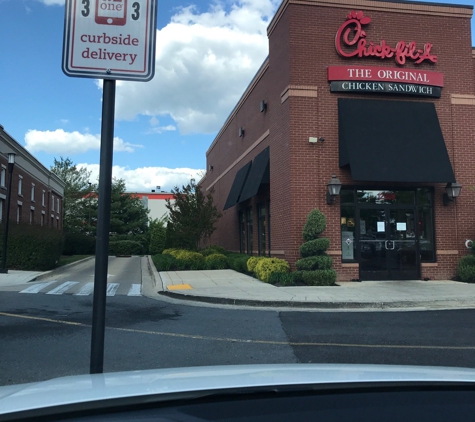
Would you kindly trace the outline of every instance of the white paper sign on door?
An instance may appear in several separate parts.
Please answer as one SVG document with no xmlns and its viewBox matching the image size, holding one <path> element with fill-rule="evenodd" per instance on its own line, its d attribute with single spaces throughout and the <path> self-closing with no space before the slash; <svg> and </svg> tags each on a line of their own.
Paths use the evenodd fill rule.
<svg viewBox="0 0 475 422">
<path fill-rule="evenodd" d="M 385 232 L 385 222 L 383 221 L 378 221 L 377 224 L 377 232 Z"/>
</svg>

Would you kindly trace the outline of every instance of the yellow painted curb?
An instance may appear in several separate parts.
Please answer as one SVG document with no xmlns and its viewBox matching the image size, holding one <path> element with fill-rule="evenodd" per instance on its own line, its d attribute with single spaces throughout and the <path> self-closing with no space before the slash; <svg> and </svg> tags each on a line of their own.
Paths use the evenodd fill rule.
<svg viewBox="0 0 475 422">
<path fill-rule="evenodd" d="M 187 290 L 194 289 L 188 284 L 180 284 L 178 285 L 173 285 L 167 286 L 168 290 Z"/>
</svg>

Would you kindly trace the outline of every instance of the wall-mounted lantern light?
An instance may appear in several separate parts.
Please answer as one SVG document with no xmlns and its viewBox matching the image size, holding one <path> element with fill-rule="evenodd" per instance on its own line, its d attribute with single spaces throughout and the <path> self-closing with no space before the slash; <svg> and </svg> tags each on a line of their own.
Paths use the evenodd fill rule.
<svg viewBox="0 0 475 422">
<path fill-rule="evenodd" d="M 267 109 L 267 104 L 263 99 L 260 103 L 260 112 L 265 112 Z"/>
<path fill-rule="evenodd" d="M 446 192 L 443 195 L 443 204 L 444 206 L 448 206 L 450 202 L 454 202 L 454 201 L 460 194 L 462 186 L 458 183 L 456 182 L 454 183 L 447 183 L 446 187 L 445 188 Z"/>
<path fill-rule="evenodd" d="M 342 185 L 340 181 L 336 176 L 337 175 L 332 175 L 331 179 L 327 185 L 326 199 L 327 205 L 331 205 L 335 203 L 336 198 L 340 193 L 340 192 Z"/>
<path fill-rule="evenodd" d="M 245 128 L 241 127 L 239 129 L 238 135 L 239 133 L 239 137 L 243 137 L 244 135 L 244 129 Z"/>
</svg>

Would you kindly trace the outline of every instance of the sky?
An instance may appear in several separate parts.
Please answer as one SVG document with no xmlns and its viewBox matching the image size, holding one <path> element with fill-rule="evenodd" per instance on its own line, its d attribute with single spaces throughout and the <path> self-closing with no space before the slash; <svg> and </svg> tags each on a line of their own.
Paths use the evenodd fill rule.
<svg viewBox="0 0 475 422">
<path fill-rule="evenodd" d="M 160 190 L 167 191 L 186 183 L 192 178 L 199 180 L 204 173 L 207 149 L 268 54 L 267 27 L 282 0 L 158 0 L 155 76 L 150 82 L 117 81 L 115 110 L 113 176 L 124 179 L 129 192 L 147 192 L 160 186 Z M 91 181 L 96 183 L 99 173 L 102 100 L 102 81 L 90 78 L 68 77 L 61 71 L 63 40 L 65 0 L 0 0 L 0 123 L 11 136 L 48 168 L 60 157 L 69 158 L 80 167 L 86 167 L 91 173 Z M 444 1 L 439 2 L 472 5 L 474 0 Z M 472 45 L 475 45 L 475 24 L 472 18 Z"/>
</svg>

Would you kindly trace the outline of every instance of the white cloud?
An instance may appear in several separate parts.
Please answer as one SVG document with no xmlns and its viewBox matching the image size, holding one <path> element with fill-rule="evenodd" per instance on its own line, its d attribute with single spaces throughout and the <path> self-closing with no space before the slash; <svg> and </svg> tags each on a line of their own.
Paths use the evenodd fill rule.
<svg viewBox="0 0 475 422">
<path fill-rule="evenodd" d="M 54 131 L 47 131 L 29 130 L 25 136 L 25 146 L 28 151 L 33 152 L 41 151 L 52 154 L 65 154 L 72 155 L 84 153 L 90 150 L 100 150 L 100 135 L 95 135 L 87 133 L 84 134 L 77 131 L 71 132 L 67 132 L 62 129 L 58 129 Z M 141 145 L 136 145 L 126 142 L 118 137 L 114 137 L 114 151 L 134 152 L 134 148 L 141 148 Z"/>
<path fill-rule="evenodd" d="M 168 25 L 157 32 L 156 70 L 154 79 L 148 83 L 117 81 L 116 118 L 130 120 L 141 114 L 149 116 L 171 115 L 182 134 L 195 133 L 215 133 L 223 123 L 242 94 L 268 53 L 267 25 L 277 6 L 277 0 L 244 0 L 235 1 L 228 12 L 220 3 L 215 4 L 208 12 L 199 14 L 194 7 L 181 8 Z"/>
<path fill-rule="evenodd" d="M 191 178 L 195 178 L 196 182 L 200 180 L 203 169 L 178 168 L 173 169 L 162 167 L 144 167 L 135 169 L 131 169 L 127 167 L 117 166 L 113 166 L 112 175 L 116 178 L 125 180 L 127 191 L 134 192 L 148 192 L 160 185 L 160 190 L 168 192 L 175 186 L 181 186 L 188 183 Z M 91 172 L 91 180 L 97 181 L 99 176 L 99 164 L 91 164 L 81 163 L 76 166 L 84 168 Z"/>
<path fill-rule="evenodd" d="M 64 0 L 36 0 L 46 5 L 50 6 L 51 5 L 55 5 L 62 6 L 66 3 L 65 2 Z"/>
</svg>

